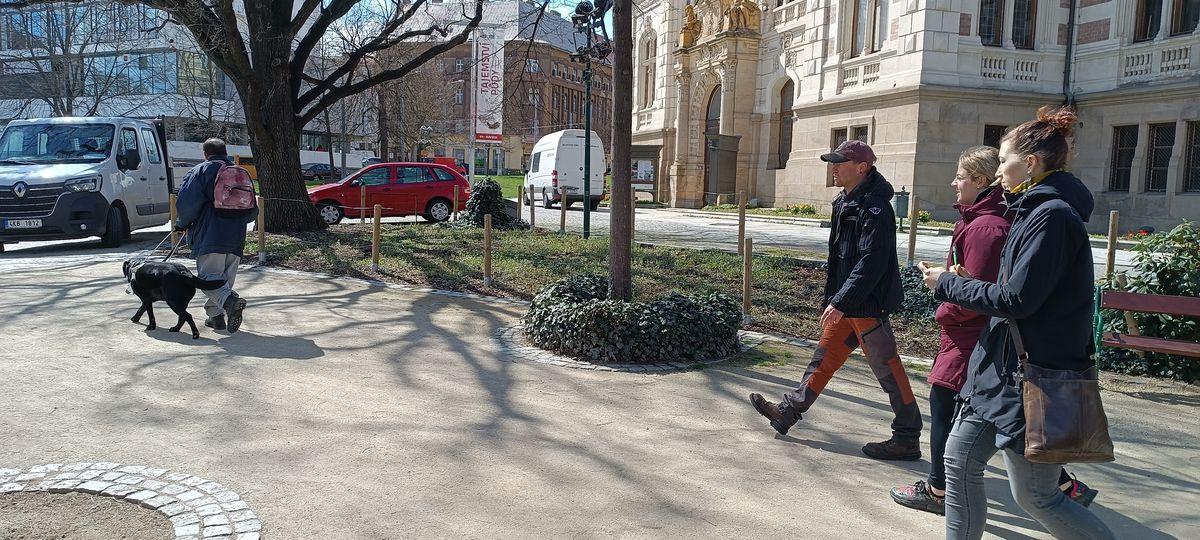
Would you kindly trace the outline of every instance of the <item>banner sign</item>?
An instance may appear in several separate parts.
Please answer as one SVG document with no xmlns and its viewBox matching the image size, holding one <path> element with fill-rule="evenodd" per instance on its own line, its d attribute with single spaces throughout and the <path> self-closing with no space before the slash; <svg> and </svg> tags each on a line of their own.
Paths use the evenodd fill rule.
<svg viewBox="0 0 1200 540">
<path fill-rule="evenodd" d="M 485 28 L 481 27 L 476 29 L 476 38 L 478 42 L 476 48 L 476 60 L 478 78 L 475 91 L 476 116 L 475 121 L 475 142 L 492 143 L 502 143 L 503 88 L 504 64 L 503 50 L 504 44 L 502 29 L 497 28 Z"/>
</svg>

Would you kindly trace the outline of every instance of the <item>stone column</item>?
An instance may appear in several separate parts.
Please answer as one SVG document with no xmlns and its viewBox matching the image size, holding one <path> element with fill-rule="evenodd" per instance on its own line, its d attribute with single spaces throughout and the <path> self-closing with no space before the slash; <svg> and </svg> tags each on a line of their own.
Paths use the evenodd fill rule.
<svg viewBox="0 0 1200 540">
<path fill-rule="evenodd" d="M 724 69 L 720 70 L 721 88 L 722 94 L 720 108 L 721 118 L 718 132 L 722 135 L 734 135 L 736 92 L 735 82 L 737 62 L 736 58 L 726 58 Z"/>
<path fill-rule="evenodd" d="M 676 95 L 675 142 L 674 163 L 672 167 L 671 190 L 671 205 L 676 206 L 685 199 L 684 195 L 687 176 L 687 163 L 691 157 L 689 153 L 689 140 L 694 134 L 690 132 L 690 99 L 691 73 L 683 65 L 676 65 L 676 78 L 677 90 Z"/>
<path fill-rule="evenodd" d="M 1003 47 L 1009 50 L 1015 50 L 1015 45 L 1012 37 L 1015 20 L 1015 0 L 1006 0 L 1004 4 L 1004 19 L 1002 39 Z M 1011 66 L 1007 71 L 1011 74 L 1015 68 Z M 929 13 L 927 10 L 923 15 Z M 1013 61 L 1010 58 L 1010 65 Z"/>
</svg>

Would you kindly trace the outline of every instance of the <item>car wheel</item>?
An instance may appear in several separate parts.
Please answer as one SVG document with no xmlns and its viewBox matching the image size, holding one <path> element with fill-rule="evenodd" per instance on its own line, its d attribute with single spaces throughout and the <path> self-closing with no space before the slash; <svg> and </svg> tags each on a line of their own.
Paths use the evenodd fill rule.
<svg viewBox="0 0 1200 540">
<path fill-rule="evenodd" d="M 547 191 L 543 188 L 542 193 L 543 207 L 546 209 L 551 209 L 553 206 L 553 202 L 552 198 L 548 195 Z"/>
<path fill-rule="evenodd" d="M 106 229 L 101 238 L 100 246 L 104 247 L 118 247 L 125 236 L 124 230 L 125 226 L 124 217 L 122 211 L 117 206 L 110 206 L 108 212 L 106 223 Z"/>
<path fill-rule="evenodd" d="M 320 216 L 327 225 L 334 225 L 340 222 L 344 216 L 344 212 L 340 205 L 333 202 L 326 201 L 318 204 L 317 209 Z"/>
<path fill-rule="evenodd" d="M 451 214 L 451 203 L 444 199 L 439 198 L 433 200 L 428 203 L 426 211 L 423 217 L 426 221 L 435 222 L 440 222 L 448 220 Z"/>
</svg>

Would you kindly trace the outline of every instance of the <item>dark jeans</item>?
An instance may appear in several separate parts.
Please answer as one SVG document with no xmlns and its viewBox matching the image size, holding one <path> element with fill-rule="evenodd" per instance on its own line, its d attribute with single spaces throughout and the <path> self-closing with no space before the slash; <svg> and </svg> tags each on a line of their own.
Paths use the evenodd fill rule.
<svg viewBox="0 0 1200 540">
<path fill-rule="evenodd" d="M 978 539 L 982 537 L 987 518 L 988 504 L 983 481 L 985 467 L 990 459 L 999 451 L 995 445 L 996 428 L 967 407 L 955 422 L 948 441 L 945 456 L 947 489 L 945 502 L 947 539 Z M 1068 499 L 1058 487 L 1062 465 L 1034 463 L 1025 459 L 1023 455 L 1011 449 L 1004 449 L 1003 455 L 1011 492 L 1017 504 L 1058 539 L 1113 539 L 1114 535 L 1104 523 L 1086 508 Z"/>
<path fill-rule="evenodd" d="M 780 408 L 787 421 L 793 422 L 811 407 L 827 383 L 855 349 L 861 347 L 869 365 L 883 390 L 887 393 L 895 418 L 891 425 L 894 439 L 901 442 L 914 442 L 919 440 L 922 424 L 920 413 L 906 373 L 897 353 L 895 339 L 888 318 L 843 318 L 839 323 L 824 330 L 817 348 L 799 388 L 784 394 Z"/>
</svg>

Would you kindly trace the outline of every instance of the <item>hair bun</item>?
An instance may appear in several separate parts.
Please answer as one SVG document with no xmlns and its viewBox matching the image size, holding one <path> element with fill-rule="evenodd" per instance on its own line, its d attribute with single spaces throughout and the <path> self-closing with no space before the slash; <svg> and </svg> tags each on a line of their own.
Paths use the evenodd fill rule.
<svg viewBox="0 0 1200 540">
<path fill-rule="evenodd" d="M 1067 137 L 1071 137 L 1073 133 L 1074 127 L 1078 120 L 1077 114 L 1070 107 L 1060 107 L 1044 106 L 1037 111 L 1037 121 L 1046 123 Z"/>
</svg>

